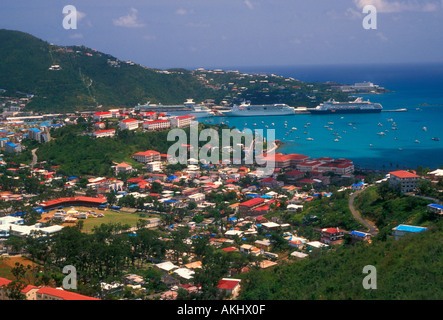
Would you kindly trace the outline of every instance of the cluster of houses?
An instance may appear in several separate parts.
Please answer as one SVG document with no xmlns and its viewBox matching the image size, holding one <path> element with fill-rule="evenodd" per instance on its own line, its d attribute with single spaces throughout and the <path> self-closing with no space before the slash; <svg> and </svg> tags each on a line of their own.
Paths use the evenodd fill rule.
<svg viewBox="0 0 443 320">
<path fill-rule="evenodd" d="M 94 113 L 92 117 L 95 122 L 94 127 L 97 131 L 94 130 L 93 137 L 97 138 L 106 137 L 111 137 L 115 135 L 117 129 L 105 129 L 106 125 L 104 121 L 106 119 L 120 119 L 118 126 L 120 130 L 136 130 L 141 128 L 147 131 L 155 131 L 164 130 L 172 128 L 182 128 L 189 127 L 191 123 L 196 117 L 193 115 L 171 116 L 162 113 L 158 113 L 151 111 L 142 111 L 135 114 L 135 111 L 127 112 L 123 112 L 118 109 L 113 109 L 106 111 Z"/>
</svg>

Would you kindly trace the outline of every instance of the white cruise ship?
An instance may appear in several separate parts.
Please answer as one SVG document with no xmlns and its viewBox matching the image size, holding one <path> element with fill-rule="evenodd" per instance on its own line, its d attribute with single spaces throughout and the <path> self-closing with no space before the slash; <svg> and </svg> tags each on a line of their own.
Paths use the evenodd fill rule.
<svg viewBox="0 0 443 320">
<path fill-rule="evenodd" d="M 294 108 L 291 107 L 285 104 L 260 105 L 253 105 L 245 102 L 239 105 L 234 105 L 231 110 L 227 111 L 222 111 L 224 116 L 239 117 L 251 116 L 286 115 L 291 115 L 295 114 Z"/>
<path fill-rule="evenodd" d="M 210 117 L 214 116 L 214 112 L 213 112 L 207 107 L 203 105 L 197 105 L 192 99 L 188 99 L 183 105 L 165 105 L 157 104 L 159 105 L 151 104 L 148 102 L 144 105 L 136 105 L 135 109 L 146 111 L 153 111 L 159 113 L 164 113 L 168 115 L 174 116 L 193 115 L 197 118 Z"/>
<path fill-rule="evenodd" d="M 332 99 L 320 104 L 317 108 L 307 109 L 313 114 L 324 114 L 359 113 L 378 113 L 382 111 L 382 107 L 380 103 L 373 103 L 368 100 L 364 102 L 361 97 L 359 97 L 353 101 L 347 102 L 338 102 Z"/>
</svg>

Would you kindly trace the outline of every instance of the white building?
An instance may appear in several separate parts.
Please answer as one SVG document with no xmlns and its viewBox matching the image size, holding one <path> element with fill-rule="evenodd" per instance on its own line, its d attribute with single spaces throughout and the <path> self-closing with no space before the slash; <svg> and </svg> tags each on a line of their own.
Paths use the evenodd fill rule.
<svg viewBox="0 0 443 320">
<path fill-rule="evenodd" d="M 126 119 L 121 121 L 120 120 L 119 126 L 121 130 L 134 130 L 138 128 L 139 126 L 139 121 L 136 119 Z"/>
<path fill-rule="evenodd" d="M 106 130 L 102 130 L 94 132 L 93 135 L 96 138 L 109 137 L 113 137 L 115 134 L 115 129 L 108 129 Z"/>
<path fill-rule="evenodd" d="M 190 126 L 192 119 L 193 121 L 196 117 L 193 115 L 183 115 L 185 116 L 174 117 L 176 118 L 171 118 L 170 123 L 171 121 L 171 127 L 179 128 L 188 127 Z"/>
<path fill-rule="evenodd" d="M 419 176 L 410 172 L 402 170 L 397 170 L 399 171 L 394 171 L 389 173 L 389 184 L 396 190 L 402 193 L 413 192 L 414 192 L 417 187 L 420 180 Z"/>
<path fill-rule="evenodd" d="M 146 167 L 148 171 L 153 172 L 158 172 L 162 170 L 162 165 L 161 161 L 154 161 L 146 164 Z"/>
<path fill-rule="evenodd" d="M 194 194 L 193 194 L 188 197 L 190 201 L 196 202 L 200 202 L 205 200 L 205 194 L 201 193 L 196 193 Z"/>
<path fill-rule="evenodd" d="M 94 113 L 93 116 L 94 121 L 100 121 L 104 119 L 112 118 L 112 113 L 110 112 L 96 112 L 98 113 Z"/>
<path fill-rule="evenodd" d="M 147 130 L 160 130 L 167 129 L 171 127 L 171 122 L 168 120 L 156 120 L 152 121 L 147 121 L 143 123 L 143 128 Z"/>
</svg>

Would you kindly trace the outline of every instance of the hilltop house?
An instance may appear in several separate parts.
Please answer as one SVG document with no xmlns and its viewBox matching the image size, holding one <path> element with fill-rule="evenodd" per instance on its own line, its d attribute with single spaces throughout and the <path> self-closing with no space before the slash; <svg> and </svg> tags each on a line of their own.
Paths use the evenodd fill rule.
<svg viewBox="0 0 443 320">
<path fill-rule="evenodd" d="M 418 185 L 420 178 L 419 176 L 410 172 L 402 170 L 398 170 L 398 171 L 389 172 L 389 184 L 396 190 L 402 193 L 413 192 L 418 186 Z"/>
</svg>

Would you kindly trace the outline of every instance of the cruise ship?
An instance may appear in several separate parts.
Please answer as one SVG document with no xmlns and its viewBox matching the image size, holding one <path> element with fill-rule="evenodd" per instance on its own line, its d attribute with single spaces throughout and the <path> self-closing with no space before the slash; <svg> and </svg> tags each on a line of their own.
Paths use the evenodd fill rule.
<svg viewBox="0 0 443 320">
<path fill-rule="evenodd" d="M 338 102 L 332 99 L 329 100 L 321 104 L 315 108 L 307 109 L 313 114 L 330 114 L 353 113 L 378 113 L 382 111 L 382 107 L 380 103 L 373 103 L 368 100 L 364 102 L 360 96 L 356 100 L 348 102 Z"/>
<path fill-rule="evenodd" d="M 188 99 L 181 105 L 173 105 L 151 104 L 148 102 L 144 105 L 139 104 L 134 108 L 137 110 L 149 111 L 153 111 L 159 113 L 164 113 L 168 115 L 173 116 L 193 115 L 197 118 L 211 117 L 214 116 L 214 112 L 207 107 L 202 105 L 197 105 L 192 99 Z"/>
<path fill-rule="evenodd" d="M 252 105 L 249 103 L 244 102 L 239 105 L 235 105 L 228 111 L 221 111 L 224 116 L 236 117 L 257 116 L 267 116 L 271 115 L 275 116 L 280 115 L 291 115 L 295 114 L 294 108 L 291 107 L 285 104 L 260 105 Z"/>
</svg>

